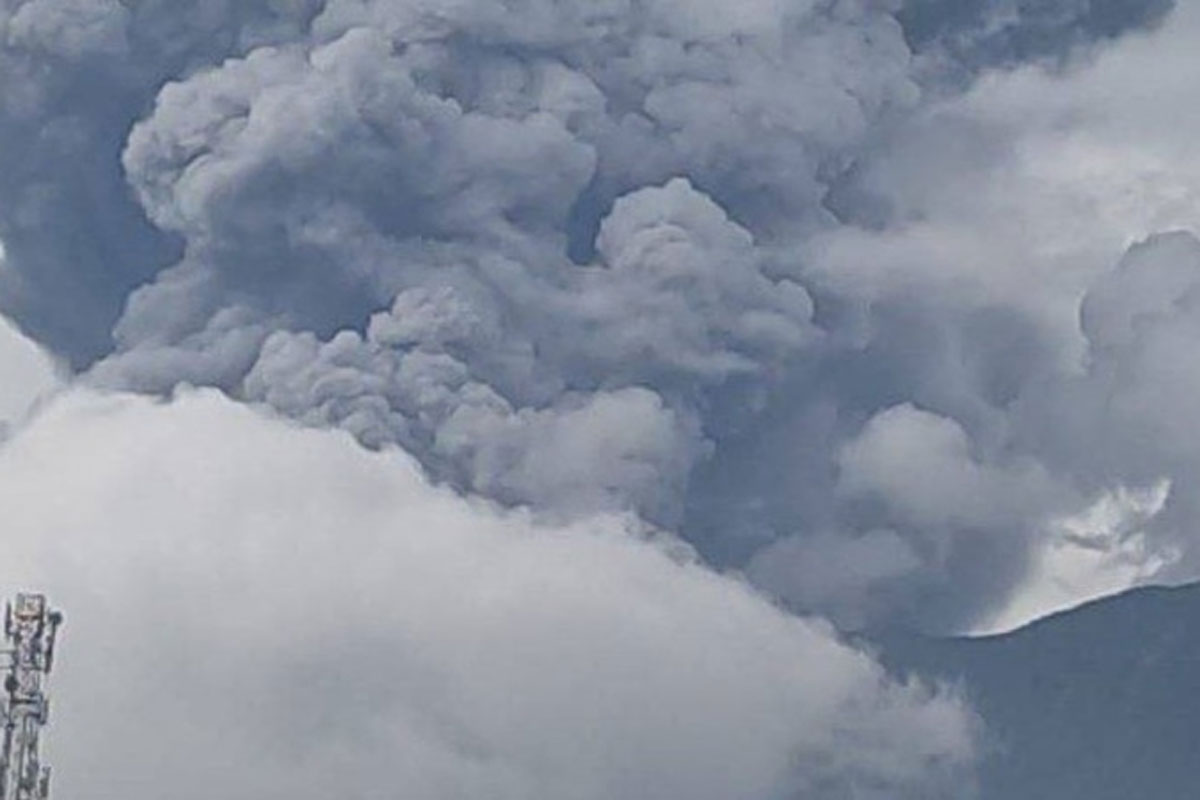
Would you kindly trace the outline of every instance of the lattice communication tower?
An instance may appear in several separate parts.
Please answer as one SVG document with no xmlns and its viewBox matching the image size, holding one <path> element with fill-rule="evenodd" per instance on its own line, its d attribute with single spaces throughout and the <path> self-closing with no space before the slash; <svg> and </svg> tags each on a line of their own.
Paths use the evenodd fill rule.
<svg viewBox="0 0 1200 800">
<path fill-rule="evenodd" d="M 4 725 L 2 749 L 0 753 L 0 799 L 5 800 L 46 800 L 49 795 L 50 768 L 42 764 L 39 753 L 41 733 L 48 720 L 49 703 L 43 687 L 53 663 L 57 630 L 63 619 L 62 614 L 49 608 L 45 596 L 40 594 L 22 593 L 6 606 L 4 633 L 7 647 L 2 654 L 8 658 L 0 716 Z"/>
</svg>

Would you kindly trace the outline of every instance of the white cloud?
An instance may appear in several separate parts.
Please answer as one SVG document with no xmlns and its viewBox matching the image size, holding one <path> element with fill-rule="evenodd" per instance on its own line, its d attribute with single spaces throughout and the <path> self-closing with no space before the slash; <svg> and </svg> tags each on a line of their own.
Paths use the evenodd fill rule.
<svg viewBox="0 0 1200 800">
<path fill-rule="evenodd" d="M 962 796 L 955 780 L 971 757 L 970 717 L 953 700 L 889 682 L 870 658 L 839 643 L 825 626 L 784 615 L 745 587 L 631 536 L 620 519 L 606 518 L 554 529 L 428 485 L 413 461 L 396 450 L 370 454 L 344 434 L 295 429 L 209 392 L 189 392 L 168 403 L 77 391 L 60 397 L 0 450 L 1 587 L 45 589 L 68 616 L 54 681 L 53 755 L 62 796 L 246 800 L 340 796 L 528 800 L 858 798 Z"/>
<path fill-rule="evenodd" d="M 23 420 L 37 401 L 50 393 L 58 386 L 62 369 L 51 356 L 35 343 L 24 336 L 4 317 L 0 315 L 0 430 Z"/>
<path fill-rule="evenodd" d="M 971 451 L 971 439 L 956 421 L 905 404 L 881 412 L 869 421 L 859 436 L 847 443 L 840 456 L 841 490 L 851 496 L 872 496 L 889 505 L 898 521 L 932 530 L 948 527 L 963 529 L 1015 524 L 1029 514 L 1031 509 L 1052 507 L 1053 486 L 1035 462 L 995 465 L 981 463 Z"/>
<path fill-rule="evenodd" d="M 1045 536 L 1039 539 L 1028 574 L 1004 606 L 982 622 L 972 633 L 981 635 L 1007 632 L 1054 612 L 1068 609 L 1089 601 L 1151 582 L 1180 557 L 1179 553 L 1168 547 L 1156 546 L 1142 530 L 1165 506 L 1170 493 L 1170 482 L 1164 481 L 1144 489 L 1131 490 L 1124 487 L 1105 493 L 1082 512 L 1054 521 Z"/>
</svg>

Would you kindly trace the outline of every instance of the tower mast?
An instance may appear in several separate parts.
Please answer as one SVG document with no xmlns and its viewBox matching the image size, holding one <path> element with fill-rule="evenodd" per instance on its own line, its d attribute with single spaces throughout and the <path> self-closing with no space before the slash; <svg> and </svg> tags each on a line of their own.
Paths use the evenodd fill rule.
<svg viewBox="0 0 1200 800">
<path fill-rule="evenodd" d="M 8 646 L 4 653 L 9 659 L 4 680 L 4 698 L 0 707 L 0 718 L 3 722 L 3 742 L 0 751 L 0 800 L 46 800 L 49 795 L 50 767 L 41 764 L 39 751 L 41 730 L 48 720 L 49 703 L 44 691 L 44 682 L 52 667 L 57 630 L 63 619 L 61 613 L 49 609 L 44 594 L 20 593 L 14 602 L 6 605 L 4 634 Z"/>
</svg>

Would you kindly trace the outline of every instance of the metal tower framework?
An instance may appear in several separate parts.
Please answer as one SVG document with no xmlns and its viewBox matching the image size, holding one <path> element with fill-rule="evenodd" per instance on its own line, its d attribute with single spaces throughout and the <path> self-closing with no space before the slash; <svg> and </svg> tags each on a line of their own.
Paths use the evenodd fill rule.
<svg viewBox="0 0 1200 800">
<path fill-rule="evenodd" d="M 41 764 L 39 749 L 41 732 L 48 719 L 49 703 L 44 691 L 44 683 L 52 667 L 57 630 L 63 619 L 61 613 L 49 609 L 45 595 L 22 593 L 17 595 L 15 602 L 7 604 L 5 616 L 5 636 L 8 647 L 2 653 L 9 659 L 4 680 L 4 697 L 0 711 L 4 726 L 3 745 L 0 755 L 0 799 L 5 800 L 46 800 L 49 795 L 50 767 Z"/>
</svg>

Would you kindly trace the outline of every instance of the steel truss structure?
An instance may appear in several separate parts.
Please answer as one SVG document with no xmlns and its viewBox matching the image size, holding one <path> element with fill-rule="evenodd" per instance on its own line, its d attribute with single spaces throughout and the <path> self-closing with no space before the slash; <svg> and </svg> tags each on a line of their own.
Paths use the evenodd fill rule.
<svg viewBox="0 0 1200 800">
<path fill-rule="evenodd" d="M 3 745 L 0 751 L 0 799 L 5 800 L 46 800 L 49 795 L 50 768 L 42 764 L 39 750 L 42 729 L 48 721 L 49 703 L 43 687 L 52 667 L 58 628 L 63 620 L 62 614 L 49 608 L 45 596 L 40 594 L 22 593 L 6 606 L 4 631 L 7 647 L 3 654 L 8 660 L 4 681 L 4 696 L 0 704 L 0 719 L 3 723 Z"/>
</svg>

